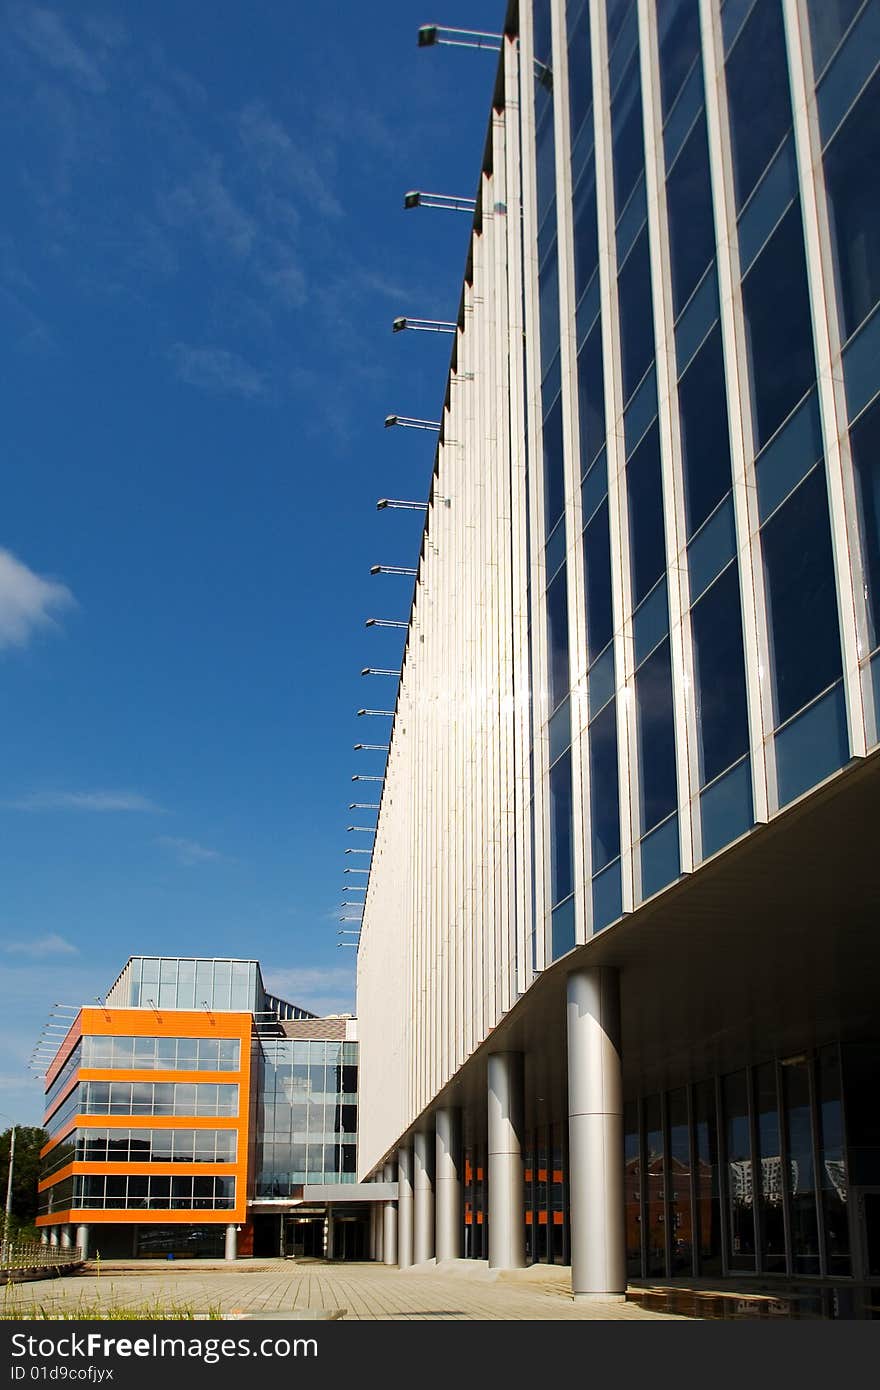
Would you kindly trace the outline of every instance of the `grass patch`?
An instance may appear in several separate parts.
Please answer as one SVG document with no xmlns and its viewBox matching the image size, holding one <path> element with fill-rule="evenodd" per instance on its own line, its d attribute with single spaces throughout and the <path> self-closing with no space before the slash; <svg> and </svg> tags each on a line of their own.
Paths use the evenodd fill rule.
<svg viewBox="0 0 880 1390">
<path fill-rule="evenodd" d="M 8 1286 L 0 1307 L 0 1320 L 52 1320 L 113 1321 L 122 1320 L 169 1321 L 220 1320 L 222 1316 L 219 1306 L 212 1306 L 202 1313 L 191 1304 L 178 1302 L 165 1303 L 158 1299 L 136 1303 L 130 1303 L 114 1300 L 82 1299 L 74 1305 L 61 1306 L 31 1298 L 26 1300 L 11 1296 Z"/>
</svg>

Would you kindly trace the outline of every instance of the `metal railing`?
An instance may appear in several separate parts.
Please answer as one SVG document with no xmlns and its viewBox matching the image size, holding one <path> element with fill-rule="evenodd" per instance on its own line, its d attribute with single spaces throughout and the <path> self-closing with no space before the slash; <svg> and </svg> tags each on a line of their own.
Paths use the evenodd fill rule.
<svg viewBox="0 0 880 1390">
<path fill-rule="evenodd" d="M 46 1245 L 36 1242 L 11 1242 L 4 1242 L 0 1248 L 0 1274 L 13 1270 L 59 1266 L 66 1266 L 81 1262 L 83 1257 L 80 1247 L 76 1246 L 66 1247 Z"/>
</svg>

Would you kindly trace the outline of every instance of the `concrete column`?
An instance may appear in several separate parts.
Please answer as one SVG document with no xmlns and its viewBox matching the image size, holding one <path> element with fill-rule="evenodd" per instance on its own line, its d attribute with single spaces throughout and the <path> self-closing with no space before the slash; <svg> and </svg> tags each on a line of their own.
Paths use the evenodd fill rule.
<svg viewBox="0 0 880 1390">
<path fill-rule="evenodd" d="M 383 1260 L 386 1265 L 392 1266 L 397 1263 L 397 1249 L 398 1217 L 397 1206 L 394 1201 L 390 1200 L 383 1203 Z M 384 1177 L 386 1182 L 394 1182 L 394 1164 L 390 1162 L 385 1164 Z"/>
<path fill-rule="evenodd" d="M 605 967 L 573 971 L 567 982 L 569 1153 L 572 1289 L 575 1299 L 624 1299 L 626 1287 L 625 1253 L 622 1073 L 620 1053 L 620 1010 L 618 972 Z"/>
<path fill-rule="evenodd" d="M 282 1213 L 279 1218 L 279 1256 L 283 1258 L 286 1254 L 285 1247 L 285 1218 Z"/>
<path fill-rule="evenodd" d="M 437 1111 L 435 1119 L 436 1127 L 436 1157 L 435 1178 L 436 1200 L 436 1257 L 438 1261 L 461 1258 L 462 1248 L 461 1129 L 459 1109 L 448 1107 Z"/>
<path fill-rule="evenodd" d="M 325 1255 L 328 1260 L 334 1259 L 334 1216 L 332 1203 L 327 1203 L 325 1240 L 326 1244 Z"/>
<path fill-rule="evenodd" d="M 434 1242 L 434 1191 L 433 1178 L 435 1141 L 433 1131 L 415 1133 L 414 1139 L 414 1225 L 413 1256 L 415 1264 L 421 1264 L 433 1258 L 435 1253 Z"/>
<path fill-rule="evenodd" d="M 46 1247 L 49 1243 L 49 1234 L 47 1229 L 43 1228 L 40 1235 L 40 1245 Z"/>
<path fill-rule="evenodd" d="M 237 1257 L 237 1229 L 235 1223 L 228 1223 L 225 1229 L 225 1238 L 224 1259 L 227 1261 L 235 1261 Z"/>
<path fill-rule="evenodd" d="M 384 1205 L 377 1202 L 373 1205 L 375 1224 L 375 1259 L 379 1262 L 383 1262 L 384 1258 Z"/>
<path fill-rule="evenodd" d="M 50 1228 L 49 1239 L 49 1245 L 53 1248 L 57 1248 L 59 1244 L 59 1230 L 57 1226 L 53 1226 Z"/>
<path fill-rule="evenodd" d="M 407 1143 L 398 1149 L 398 1265 L 401 1269 L 409 1267 L 413 1262 L 413 1151 L 411 1143 Z"/>
<path fill-rule="evenodd" d="M 60 1247 L 65 1250 L 69 1250 L 73 1247 L 72 1229 L 70 1225 L 64 1224 L 60 1230 Z"/>
<path fill-rule="evenodd" d="M 489 1266 L 493 1268 L 522 1268 L 525 1264 L 524 1175 L 522 1155 L 523 1108 L 523 1055 L 516 1052 L 500 1052 L 488 1056 L 488 1218 Z"/>
<path fill-rule="evenodd" d="M 81 1256 L 85 1261 L 89 1256 L 89 1245 L 90 1227 L 85 1224 L 77 1226 L 76 1239 L 76 1244 L 80 1251 Z"/>
</svg>

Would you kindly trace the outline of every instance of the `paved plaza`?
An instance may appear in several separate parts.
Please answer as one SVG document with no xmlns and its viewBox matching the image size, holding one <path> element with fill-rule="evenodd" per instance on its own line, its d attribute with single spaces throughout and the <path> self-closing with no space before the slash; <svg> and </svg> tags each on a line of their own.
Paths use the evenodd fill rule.
<svg viewBox="0 0 880 1390">
<path fill-rule="evenodd" d="M 402 1271 L 373 1263 L 338 1263 L 280 1260 L 247 1261 L 234 1266 L 204 1261 L 174 1264 L 157 1261 L 116 1262 L 99 1271 L 92 1262 L 82 1274 L 9 1287 L 5 1292 L 6 1312 L 26 1316 L 35 1303 L 50 1316 L 85 1305 L 90 1310 L 125 1305 L 154 1308 L 183 1305 L 195 1313 L 238 1312 L 257 1316 L 279 1311 L 297 1312 L 300 1317 L 334 1315 L 357 1320 L 655 1320 L 671 1316 L 627 1303 L 605 1301 L 573 1302 L 568 1271 L 542 1265 L 518 1272 L 494 1272 L 478 1262 L 460 1261 L 439 1268 L 433 1265 Z"/>
</svg>

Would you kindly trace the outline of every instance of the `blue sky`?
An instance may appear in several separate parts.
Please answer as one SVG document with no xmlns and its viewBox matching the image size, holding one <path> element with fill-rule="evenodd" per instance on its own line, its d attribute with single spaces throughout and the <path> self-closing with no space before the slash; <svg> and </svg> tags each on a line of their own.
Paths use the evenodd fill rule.
<svg viewBox="0 0 880 1390">
<path fill-rule="evenodd" d="M 393 682 L 359 677 L 361 666 L 397 663 L 403 635 L 364 627 L 366 617 L 406 617 L 409 581 L 368 575 L 371 563 L 414 564 L 422 517 L 374 510 L 376 498 L 426 496 L 434 436 L 382 427 L 387 412 L 436 418 L 443 396 L 449 337 L 390 333 L 395 314 L 451 319 L 457 310 L 469 223 L 462 214 L 402 210 L 403 191 L 475 192 L 497 60 L 484 52 L 416 49 L 417 25 L 431 20 L 492 30 L 504 21 L 501 0 L 447 1 L 440 16 L 401 0 L 376 5 L 152 0 L 148 6 L 78 0 L 73 5 L 5 4 L 0 32 L 0 152 L 6 179 L 0 225 L 0 383 L 3 463 L 0 514 L 0 1108 L 24 1123 L 38 1119 L 40 1097 L 24 1066 L 51 1002 L 91 1002 L 133 952 L 258 956 L 270 985 L 320 1012 L 354 1007 L 354 953 L 335 944 L 346 846 L 367 842 L 345 834 L 358 788 L 350 774 L 381 770 L 381 755 L 352 752 L 355 741 L 383 742 L 388 722 L 355 718 L 358 706 L 388 706 Z"/>
</svg>

